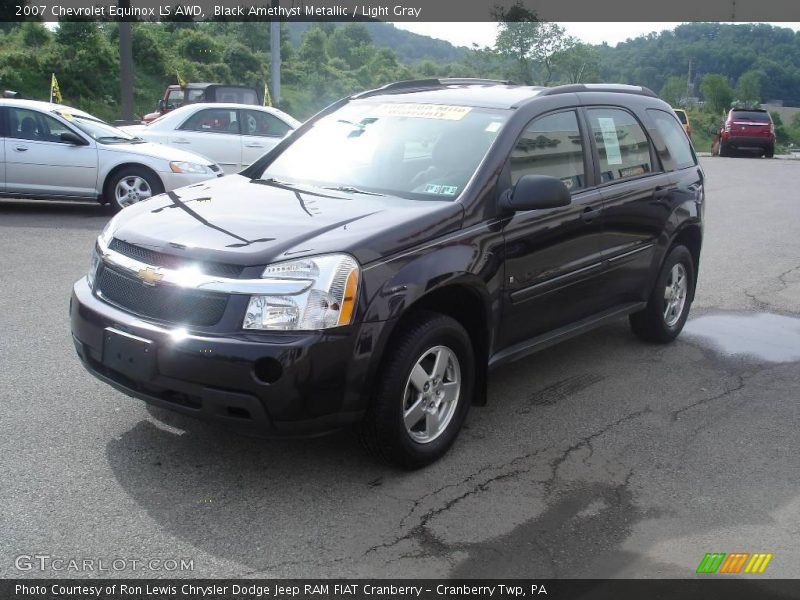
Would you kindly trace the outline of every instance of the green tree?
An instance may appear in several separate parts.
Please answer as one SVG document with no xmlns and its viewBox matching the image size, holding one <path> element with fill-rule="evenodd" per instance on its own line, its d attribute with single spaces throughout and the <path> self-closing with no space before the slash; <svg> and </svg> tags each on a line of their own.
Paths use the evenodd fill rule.
<svg viewBox="0 0 800 600">
<path fill-rule="evenodd" d="M 554 56 L 554 61 L 557 69 L 566 79 L 570 83 L 576 83 L 597 81 L 599 77 L 600 59 L 599 53 L 592 46 L 580 43 L 576 43 L 575 45 L 560 52 Z"/>
<path fill-rule="evenodd" d="M 756 107 L 761 103 L 761 77 L 760 73 L 751 70 L 744 73 L 738 79 L 735 91 L 736 99 L 745 107 L 751 108 Z"/>
<path fill-rule="evenodd" d="M 666 81 L 659 94 L 662 99 L 673 107 L 682 106 L 687 93 L 687 78 L 680 76 L 671 76 Z"/>
<path fill-rule="evenodd" d="M 496 51 L 502 56 L 513 60 L 516 64 L 516 75 L 521 83 L 534 83 L 533 66 L 539 67 L 540 82 L 547 85 L 551 80 L 555 64 L 555 57 L 575 45 L 575 40 L 565 34 L 565 30 L 557 24 L 539 21 L 535 13 L 523 7 L 521 0 L 517 1 L 509 10 L 499 8 L 496 14 L 500 21 L 495 46 Z"/>
<path fill-rule="evenodd" d="M 706 74 L 703 78 L 700 85 L 700 90 L 707 103 L 707 107 L 713 112 L 718 114 L 730 108 L 733 97 L 733 93 L 726 77 L 719 74 Z"/>
</svg>

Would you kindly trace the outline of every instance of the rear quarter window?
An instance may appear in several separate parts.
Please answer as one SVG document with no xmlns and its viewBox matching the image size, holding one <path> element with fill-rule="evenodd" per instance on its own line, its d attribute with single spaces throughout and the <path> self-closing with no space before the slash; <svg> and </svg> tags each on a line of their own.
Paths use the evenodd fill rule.
<svg viewBox="0 0 800 600">
<path fill-rule="evenodd" d="M 696 165 L 696 159 L 690 143 L 684 129 L 674 116 L 665 111 L 654 109 L 648 109 L 647 111 L 659 135 L 663 141 L 663 145 L 657 143 L 657 150 L 667 170 L 671 165 L 676 169 L 682 169 Z"/>
</svg>

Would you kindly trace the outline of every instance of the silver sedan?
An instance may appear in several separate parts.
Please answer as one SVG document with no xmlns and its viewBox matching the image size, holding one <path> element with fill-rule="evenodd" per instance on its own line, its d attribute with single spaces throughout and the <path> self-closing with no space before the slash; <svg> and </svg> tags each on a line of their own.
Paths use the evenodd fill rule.
<svg viewBox="0 0 800 600">
<path fill-rule="evenodd" d="M 0 196 L 48 199 L 92 199 L 119 209 L 162 192 L 224 175 L 222 168 L 216 163 L 198 154 L 148 142 L 114 127 L 85 112 L 67 106 L 28 100 L 0 99 Z"/>
<path fill-rule="evenodd" d="M 192 151 L 207 157 L 220 164 L 227 174 L 236 173 L 247 167 L 273 148 L 286 136 L 302 124 L 289 115 L 275 108 L 229 103 L 193 103 L 176 109 L 146 125 L 137 125 L 122 127 L 126 132 L 150 141 Z"/>
</svg>

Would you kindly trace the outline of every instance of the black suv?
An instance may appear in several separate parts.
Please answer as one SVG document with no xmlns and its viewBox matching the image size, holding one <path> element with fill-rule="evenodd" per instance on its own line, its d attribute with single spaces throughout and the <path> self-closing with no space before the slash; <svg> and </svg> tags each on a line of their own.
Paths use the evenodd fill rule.
<svg viewBox="0 0 800 600">
<path fill-rule="evenodd" d="M 542 89 L 486 80 L 424 80 L 397 83 L 348 97 L 322 111 L 243 173 L 176 190 L 129 207 L 113 218 L 98 238 L 89 274 L 75 284 L 71 304 L 72 333 L 79 356 L 90 373 L 127 394 L 159 406 L 213 420 L 248 432 L 281 435 L 312 434 L 357 424 L 367 449 L 408 468 L 423 466 L 441 456 L 454 441 L 471 404 L 485 403 L 488 370 L 617 318 L 627 316 L 636 335 L 651 342 L 670 342 L 682 330 L 694 294 L 702 236 L 704 176 L 683 128 L 670 107 L 645 88 L 619 85 L 572 85 Z"/>
</svg>

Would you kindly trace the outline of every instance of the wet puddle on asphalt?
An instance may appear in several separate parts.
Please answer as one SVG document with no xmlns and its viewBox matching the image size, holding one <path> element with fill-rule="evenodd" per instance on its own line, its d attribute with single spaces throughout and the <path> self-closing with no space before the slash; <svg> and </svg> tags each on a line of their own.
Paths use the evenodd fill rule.
<svg viewBox="0 0 800 600">
<path fill-rule="evenodd" d="M 729 313 L 725 314 L 708 314 L 689 320 L 684 327 L 683 335 L 711 348 L 716 352 L 730 356 L 745 356 L 768 362 L 783 363 L 800 361 L 800 318 L 767 313 Z"/>
</svg>

